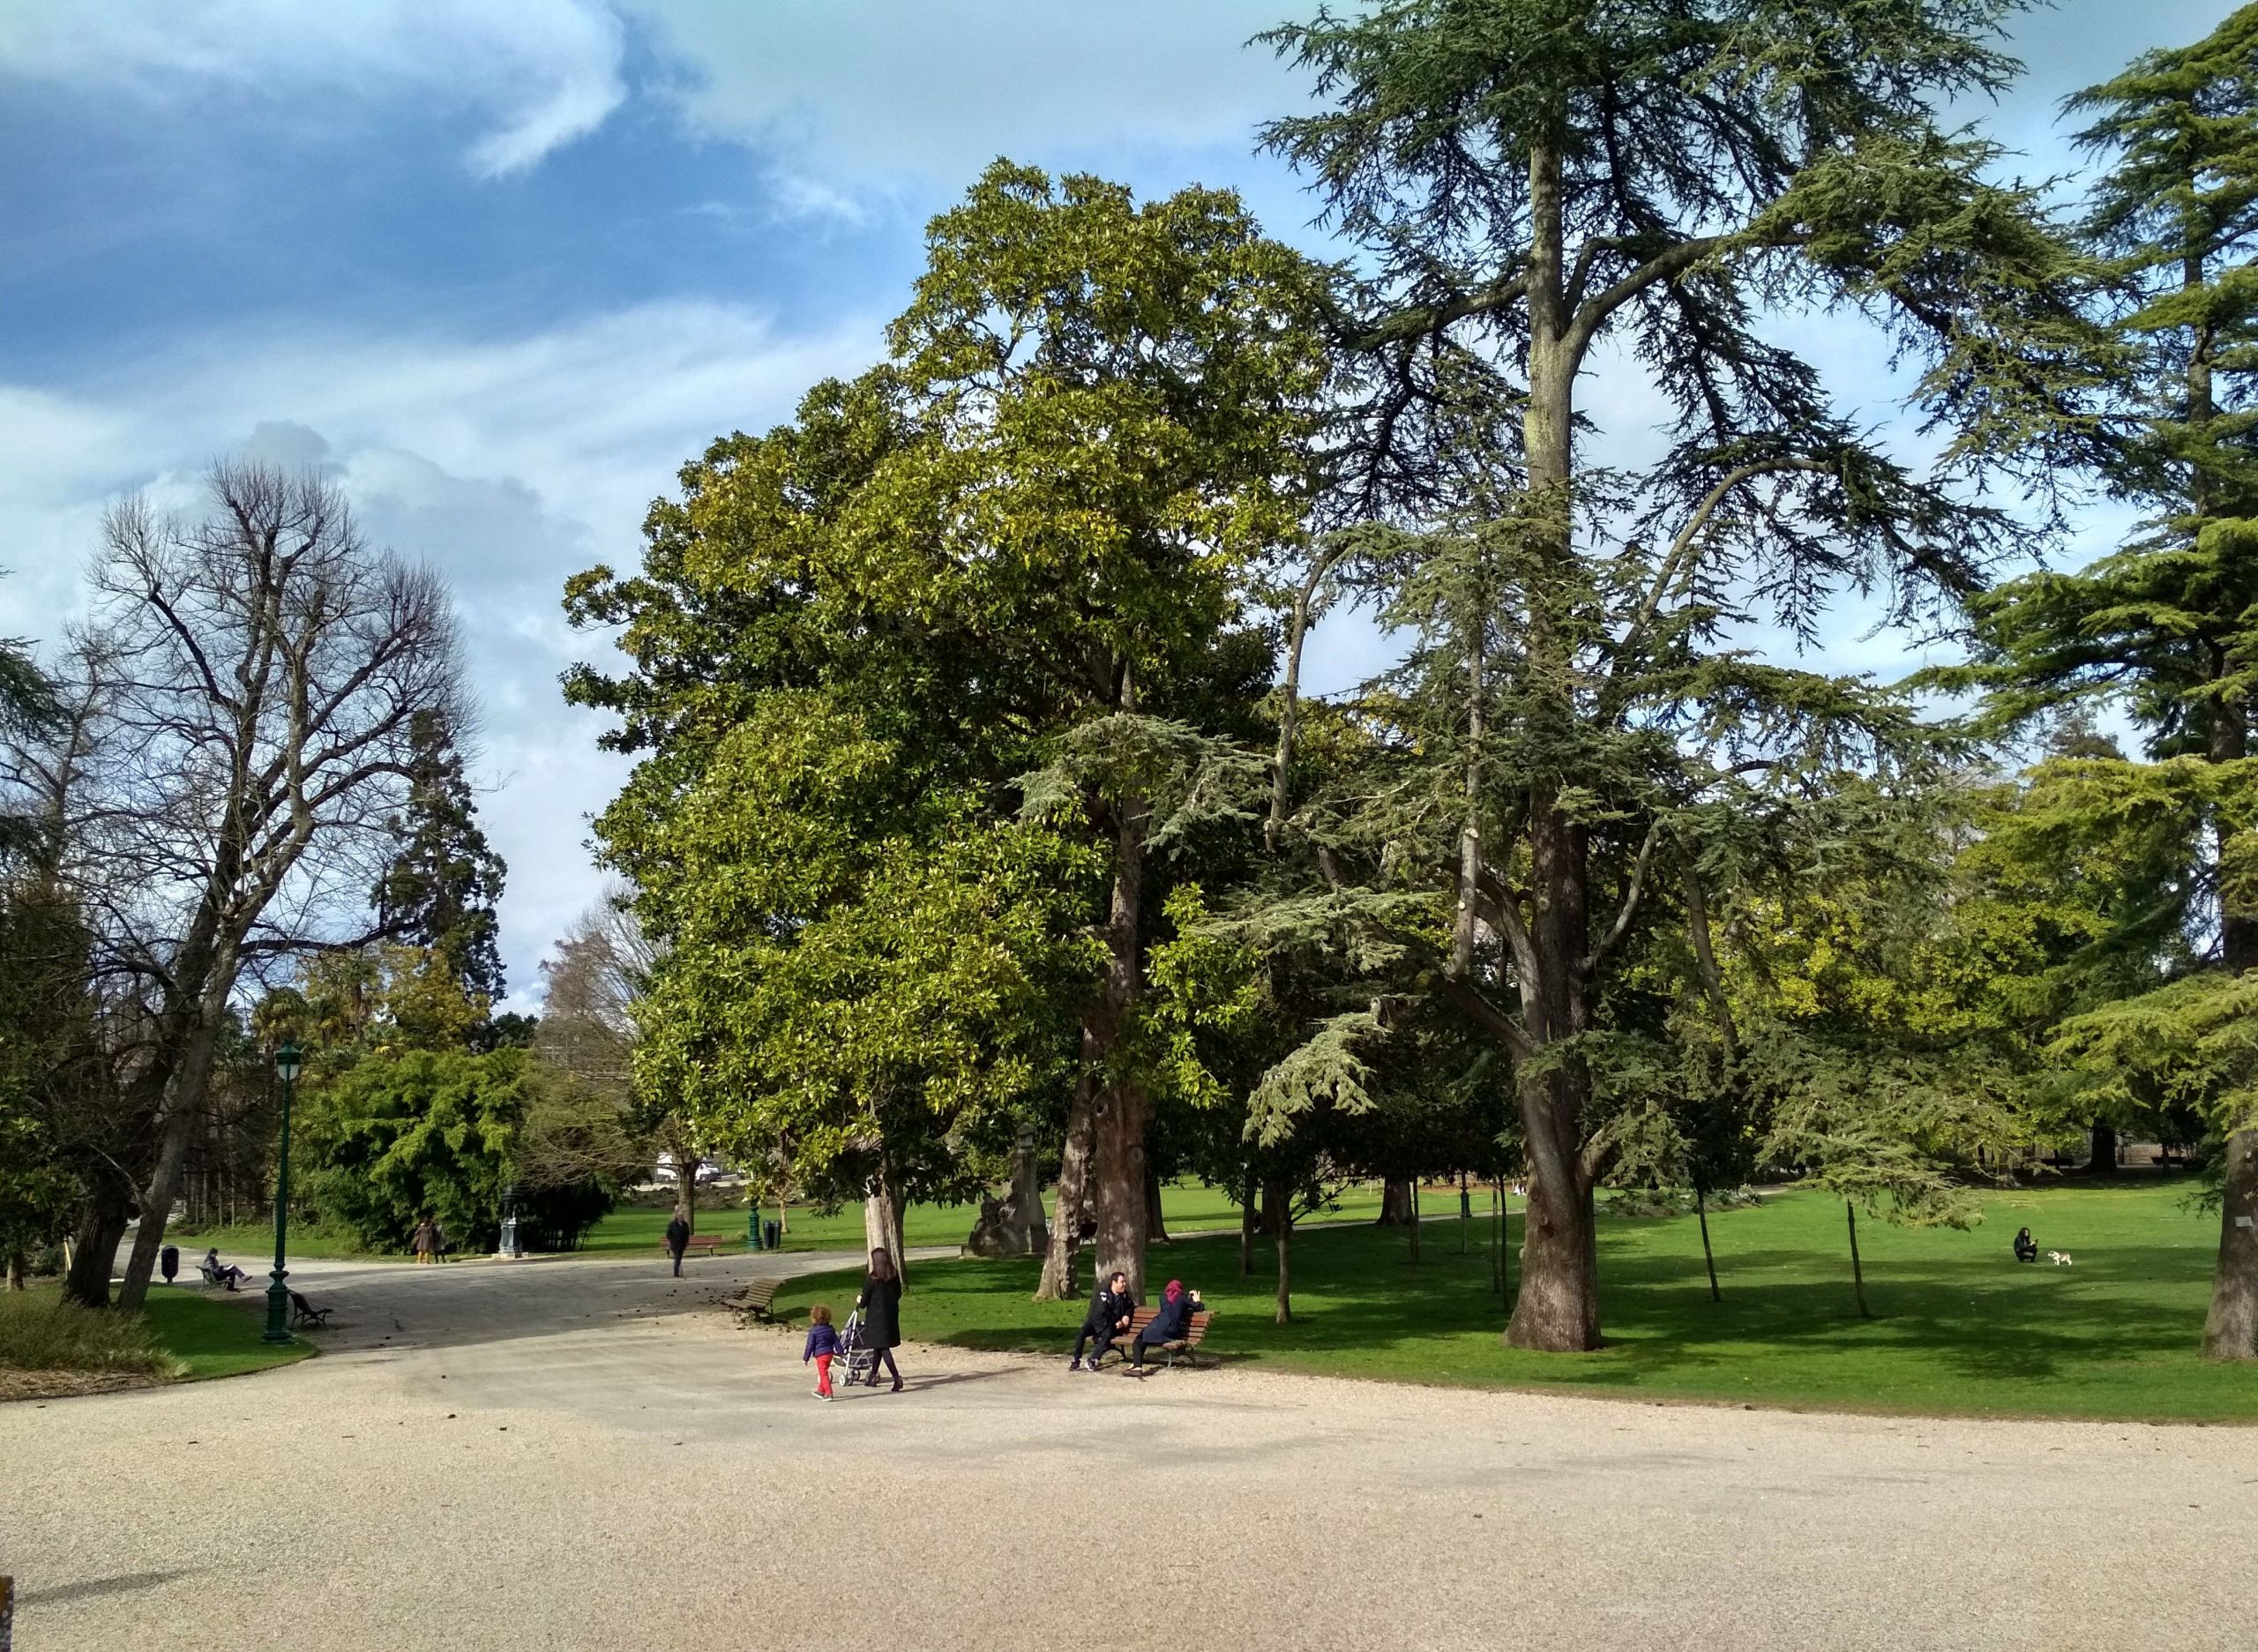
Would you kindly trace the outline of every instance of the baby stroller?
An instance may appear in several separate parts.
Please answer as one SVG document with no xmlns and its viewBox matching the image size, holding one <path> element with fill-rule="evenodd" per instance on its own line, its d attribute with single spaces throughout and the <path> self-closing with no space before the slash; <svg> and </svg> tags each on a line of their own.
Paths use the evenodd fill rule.
<svg viewBox="0 0 2258 1652">
<path fill-rule="evenodd" d="M 840 1334 L 841 1359 L 843 1364 L 843 1383 L 849 1386 L 871 1379 L 876 1367 L 876 1353 L 867 1343 L 860 1310 L 851 1312 Z"/>
</svg>

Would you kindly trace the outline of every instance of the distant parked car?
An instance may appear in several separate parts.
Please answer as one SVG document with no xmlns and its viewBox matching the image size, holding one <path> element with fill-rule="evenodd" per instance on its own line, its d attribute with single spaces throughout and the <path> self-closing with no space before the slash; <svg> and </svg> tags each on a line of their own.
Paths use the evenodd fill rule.
<svg viewBox="0 0 2258 1652">
<path fill-rule="evenodd" d="M 700 1159 L 693 1169 L 695 1184 L 705 1185 L 718 1181 L 731 1173 L 718 1162 Z M 654 1181 L 662 1185 L 674 1185 L 678 1179 L 676 1163 L 671 1155 L 662 1154 L 658 1157 L 654 1172 Z"/>
</svg>

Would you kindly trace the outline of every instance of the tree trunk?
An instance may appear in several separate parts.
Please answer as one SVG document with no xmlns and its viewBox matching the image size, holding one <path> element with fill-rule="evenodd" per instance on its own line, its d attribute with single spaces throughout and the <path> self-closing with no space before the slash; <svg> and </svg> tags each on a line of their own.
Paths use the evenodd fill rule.
<svg viewBox="0 0 2258 1652">
<path fill-rule="evenodd" d="M 1162 1184 L 1155 1168 L 1148 1155 L 1146 1183 L 1148 1239 L 1150 1243 L 1167 1244 L 1170 1242 L 1166 1232 L 1162 1199 Z"/>
<path fill-rule="evenodd" d="M 1251 1174 L 1245 1179 L 1243 1186 L 1239 1273 L 1242 1279 L 1252 1275 L 1255 1235 L 1257 1227 L 1257 1187 L 1255 1179 Z"/>
<path fill-rule="evenodd" d="M 2206 1358 L 2239 1360 L 2258 1359 L 2258 1130 L 2233 1132 L 2226 1140 L 2220 1237 L 2213 1291 L 2204 1330 L 2202 1353 Z"/>
<path fill-rule="evenodd" d="M 203 1108 L 215 1053 L 219 1028 L 226 1015 L 236 974 L 236 958 L 231 949 L 216 953 L 204 977 L 211 987 L 196 1003 L 194 1025 L 186 1030 L 176 1063 L 166 1078 L 163 1106 L 160 1112 L 161 1145 L 154 1170 L 139 1200 L 141 1215 L 116 1302 L 121 1313 L 139 1313 L 161 1249 L 190 1144 Z"/>
<path fill-rule="evenodd" d="M 1282 1178 L 1266 1184 L 1263 1195 L 1264 1217 L 1275 1243 L 1276 1282 L 1275 1298 L 1275 1319 L 1277 1324 L 1291 1323 L 1290 1289 L 1290 1239 L 1294 1222 L 1290 1185 Z"/>
<path fill-rule="evenodd" d="M 1145 1254 L 1148 1236 L 1147 1207 L 1148 1097 L 1135 1079 L 1115 1072 L 1101 1085 L 1094 1109 L 1093 1199 L 1097 1223 L 1095 1263 L 1099 1278 L 1123 1272 L 1133 1297 L 1140 1302 L 1146 1297 Z M 1098 1062 L 1110 1061 L 1138 992 L 1141 975 L 1140 943 L 1142 880 L 1149 811 L 1142 800 L 1131 798 L 1118 804 L 1109 924 L 1107 975 L 1095 1020 Z"/>
<path fill-rule="evenodd" d="M 2258 1358 L 2258 1131 L 2244 1130 L 2230 1134 L 2225 1142 L 2221 1233 L 2202 1345 L 2204 1357 L 2219 1359 Z M 2247 754 L 2247 729 L 2240 702 L 2216 693 L 2211 698 L 2210 758 L 2216 762 L 2237 762 Z M 2233 911 L 2221 915 L 2221 960 L 2228 970 L 2239 974 L 2258 967 L 2258 919 Z M 2220 852 L 2224 854 L 2231 832 L 2224 821 L 2215 826 Z M 2203 416 L 2209 416 L 2208 362 L 2201 386 Z"/>
<path fill-rule="evenodd" d="M 892 1187 L 884 1167 L 868 1188 L 864 1202 L 865 1246 L 867 1251 L 885 1250 L 892 1259 L 897 1277 L 906 1279 L 906 1248 L 903 1242 L 904 1202 L 898 1190 Z"/>
<path fill-rule="evenodd" d="M 1145 1177 L 1148 1100 L 1140 1087 L 1131 1080 L 1109 1086 L 1095 1118 L 1094 1200 L 1098 1231 L 1095 1242 L 1096 1276 L 1105 1278 L 1118 1271 L 1126 1275 L 1130 1292 L 1139 1302 L 1146 1298 L 1145 1257 L 1148 1238 Z"/>
<path fill-rule="evenodd" d="M 1706 1215 L 1705 1190 L 1696 1187 L 1697 1215 L 1710 1292 L 1713 1302 L 1721 1301 L 1721 1297 Z"/>
<path fill-rule="evenodd" d="M 1516 1085 L 1529 1161 L 1522 1277 L 1506 1339 L 1509 1346 L 1546 1351 L 1583 1351 L 1600 1346 L 1596 1223 L 1581 1135 L 1589 1088 L 1588 1067 L 1579 1057 L 1548 1063 Z M 1530 149 L 1530 254 L 1525 278 L 1530 334 L 1523 426 L 1527 485 L 1545 559 L 1564 570 L 1572 564 L 1574 391 L 1580 352 L 1564 282 L 1564 228 L 1559 149 L 1542 137 Z M 1589 936 L 1587 834 L 1560 803 L 1565 777 L 1539 776 L 1530 789 L 1527 818 L 1532 911 L 1528 938 L 1535 968 L 1520 972 L 1525 1035 L 1537 1052 L 1586 1031 Z M 1549 697 L 1529 714 L 1568 730 L 1582 715 L 1572 691 L 1574 643 L 1560 622 L 1553 581 L 1539 577 L 1529 592 L 1526 676 Z"/>
<path fill-rule="evenodd" d="M 1079 1294 L 1077 1260 L 1081 1224 L 1088 1212 L 1088 1184 L 1095 1132 L 1094 1111 L 1088 1092 L 1096 1069 L 1089 1051 L 1091 1035 L 1085 1028 L 1083 1063 L 1069 1111 L 1044 1261 L 1035 1298 L 1039 1301 L 1074 1299 Z"/>
<path fill-rule="evenodd" d="M 71 1249 L 63 1290 L 64 1299 L 88 1308 L 107 1308 L 110 1302 L 108 1287 L 111 1267 L 130 1217 L 131 1200 L 125 1188 L 104 1177 L 90 1187 Z"/>
<path fill-rule="evenodd" d="M 11 1292 L 20 1292 L 26 1289 L 25 1254 L 19 1250 L 9 1252 L 5 1260 L 6 1289 Z"/>
<path fill-rule="evenodd" d="M 1519 1289 L 1505 1339 L 1507 1346 L 1542 1351 L 1584 1351 L 1601 1345 L 1596 1287 L 1596 1226 L 1590 1192 L 1573 1185 L 1566 1188 L 1532 1177 L 1525 1197 L 1522 1264 Z"/>
<path fill-rule="evenodd" d="M 1846 1216 L 1848 1226 L 1850 1250 L 1853 1268 L 1855 1295 L 1861 1318 L 1873 1318 L 1864 1289 L 1862 1268 L 1856 1233 L 1855 1205 L 1846 1200 Z"/>
<path fill-rule="evenodd" d="M 2090 1127 L 2090 1149 L 2088 1170 L 2090 1175 L 2113 1175 L 2117 1172 L 2118 1140 L 2117 1132 L 2112 1125 L 2096 1121 Z"/>
<path fill-rule="evenodd" d="M 1406 1225 L 1411 1222 L 1412 1185 L 1408 1179 L 1390 1178 L 1384 1180 L 1381 1211 L 1376 1226 Z"/>
<path fill-rule="evenodd" d="M 166 1228 L 176 1193 L 180 1170 L 195 1123 L 193 1112 L 177 1111 L 166 1122 L 155 1169 L 139 1200 L 141 1215 L 119 1289 L 117 1305 L 122 1314 L 138 1314 L 164 1241 Z"/>
</svg>

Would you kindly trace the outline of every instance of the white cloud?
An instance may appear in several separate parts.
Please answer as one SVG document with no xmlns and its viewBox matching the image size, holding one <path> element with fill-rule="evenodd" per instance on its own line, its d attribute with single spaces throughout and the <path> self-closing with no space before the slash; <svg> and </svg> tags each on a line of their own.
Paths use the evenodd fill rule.
<svg viewBox="0 0 2258 1652">
<path fill-rule="evenodd" d="M 607 656 L 605 639 L 569 632 L 558 606 L 564 578 L 599 561 L 631 566 L 639 554 L 639 523 L 652 497 L 670 489 L 677 467 L 729 429 L 759 430 L 787 416 L 806 385 L 827 373 L 856 370 L 878 353 L 877 322 L 854 322 L 816 338 L 778 338 L 759 315 L 734 306 L 681 303 L 643 305 L 520 339 L 404 338 L 306 331 L 205 339 L 99 382 L 36 391 L 0 384 L 0 634 L 53 639 L 79 602 L 80 576 L 103 505 L 126 489 L 147 486 L 167 504 L 187 503 L 201 466 L 225 451 L 325 467 L 345 486 L 368 538 L 430 563 L 451 580 L 462 621 L 471 682 L 484 708 L 482 816 L 512 871 L 502 912 L 505 961 L 519 1004 L 539 992 L 538 957 L 600 886 L 585 849 L 586 819 L 617 790 L 625 765 L 594 750 L 599 721 L 563 706 L 556 677 L 571 661 Z"/>
<path fill-rule="evenodd" d="M 1243 144 L 1257 120 L 1284 111 L 1298 94 L 1296 77 L 1248 38 L 1299 9 L 1283 0 L 1144 0 L 1133 4 L 1095 4 L 1080 0 L 958 0 L 956 4 L 902 5 L 879 0 L 622 0 L 684 71 L 676 95 L 695 126 L 716 136 L 755 141 L 791 154 L 796 170 L 864 186 L 908 176 L 955 186 L 1003 152 L 1036 163 L 1107 146 Z"/>
<path fill-rule="evenodd" d="M 355 0 L 344 4 L 310 4 L 304 0 L 106 0 L 101 4 L 0 6 L 0 74 L 159 103 L 250 93 L 272 100 L 296 99 L 309 119 L 323 118 L 332 101 L 405 94 L 467 108 L 491 124 L 465 153 L 466 163 L 481 176 L 497 177 L 524 170 L 558 147 L 594 131 L 626 96 L 621 69 L 624 32 L 617 13 L 601 0 L 452 0 L 441 6 L 406 0 Z"/>
</svg>

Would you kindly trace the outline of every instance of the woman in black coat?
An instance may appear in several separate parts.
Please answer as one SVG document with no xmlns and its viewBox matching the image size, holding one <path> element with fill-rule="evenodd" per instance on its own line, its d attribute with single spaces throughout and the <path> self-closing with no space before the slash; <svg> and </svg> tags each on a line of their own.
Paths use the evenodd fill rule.
<svg viewBox="0 0 2258 1652">
<path fill-rule="evenodd" d="M 901 1392 L 902 1382 L 892 1350 L 901 1344 L 899 1306 L 903 1287 L 888 1251 L 880 1248 L 871 1251 L 869 1275 L 856 1304 L 860 1314 L 860 1342 L 874 1352 L 868 1385 L 876 1387 L 880 1363 L 892 1376 L 892 1392 Z"/>
</svg>

